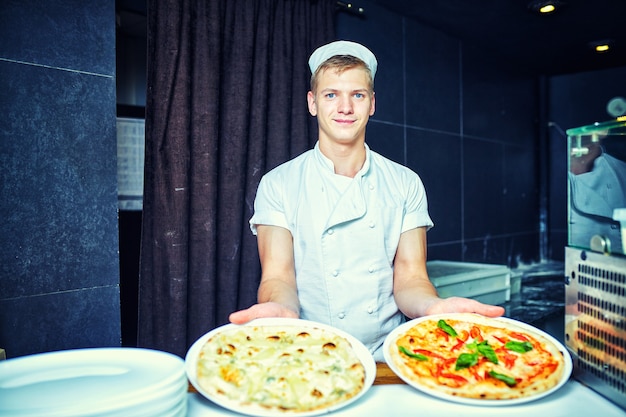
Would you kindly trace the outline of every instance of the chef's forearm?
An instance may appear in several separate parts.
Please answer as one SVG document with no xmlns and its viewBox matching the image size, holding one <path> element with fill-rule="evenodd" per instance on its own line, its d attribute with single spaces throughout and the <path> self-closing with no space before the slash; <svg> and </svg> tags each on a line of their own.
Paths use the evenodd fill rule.
<svg viewBox="0 0 626 417">
<path fill-rule="evenodd" d="M 403 314 L 410 318 L 416 318 L 426 315 L 429 308 L 434 304 L 440 300 L 434 287 L 430 282 L 422 282 L 405 288 L 397 289 L 394 293 L 395 300 L 398 307 Z"/>
</svg>

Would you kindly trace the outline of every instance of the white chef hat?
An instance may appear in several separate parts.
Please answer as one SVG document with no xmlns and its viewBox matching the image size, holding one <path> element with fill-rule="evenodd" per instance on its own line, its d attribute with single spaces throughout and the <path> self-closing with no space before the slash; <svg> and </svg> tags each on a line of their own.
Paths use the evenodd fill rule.
<svg viewBox="0 0 626 417">
<path fill-rule="evenodd" d="M 371 74 L 373 80 L 377 69 L 377 60 L 373 53 L 367 48 L 361 44 L 349 41 L 336 41 L 317 48 L 311 55 L 309 59 L 309 66 L 312 73 L 314 73 L 321 64 L 333 56 L 338 55 L 349 55 L 361 59 L 369 67 Z"/>
</svg>

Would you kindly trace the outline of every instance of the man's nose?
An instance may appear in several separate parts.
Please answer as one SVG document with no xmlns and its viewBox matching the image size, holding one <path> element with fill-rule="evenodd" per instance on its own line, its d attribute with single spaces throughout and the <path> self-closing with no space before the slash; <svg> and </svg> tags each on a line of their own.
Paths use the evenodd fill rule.
<svg viewBox="0 0 626 417">
<path fill-rule="evenodd" d="M 353 107 L 352 102 L 350 97 L 341 96 L 338 105 L 338 111 L 342 113 L 348 114 L 352 113 L 353 109 Z"/>
</svg>

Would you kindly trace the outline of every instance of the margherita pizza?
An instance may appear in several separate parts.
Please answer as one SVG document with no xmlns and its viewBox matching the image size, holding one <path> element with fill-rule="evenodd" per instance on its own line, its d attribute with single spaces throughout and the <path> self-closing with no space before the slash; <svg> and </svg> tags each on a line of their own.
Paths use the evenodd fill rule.
<svg viewBox="0 0 626 417">
<path fill-rule="evenodd" d="M 309 327 L 270 325 L 255 325 L 235 326 L 231 325 L 228 329 L 218 332 L 207 340 L 202 347 L 197 360 L 197 382 L 201 390 L 209 394 L 210 398 L 238 404 L 238 411 L 261 411 L 265 413 L 301 413 L 326 408 L 347 401 L 360 393 L 365 388 L 366 370 L 349 340 L 336 333 L 320 327 Z"/>
<path fill-rule="evenodd" d="M 548 391 L 561 382 L 567 369 L 565 354 L 556 343 L 528 326 L 517 325 L 515 321 L 508 319 L 495 319 L 473 314 L 462 313 L 425 317 L 405 324 L 401 331 L 396 332 L 386 344 L 388 357 L 393 363 L 389 365 L 405 380 L 418 388 L 451 396 L 482 400 L 510 400 L 534 396 Z"/>
</svg>

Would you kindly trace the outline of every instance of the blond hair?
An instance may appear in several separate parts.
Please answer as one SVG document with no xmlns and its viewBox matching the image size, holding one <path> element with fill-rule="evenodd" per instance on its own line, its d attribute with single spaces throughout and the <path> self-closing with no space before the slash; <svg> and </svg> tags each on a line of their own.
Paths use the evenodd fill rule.
<svg viewBox="0 0 626 417">
<path fill-rule="evenodd" d="M 361 68 L 365 70 L 368 78 L 368 89 L 370 93 L 374 94 L 374 83 L 371 71 L 364 61 L 351 55 L 336 55 L 331 57 L 318 66 L 315 72 L 312 74 L 310 83 L 311 85 L 311 90 L 315 95 L 317 87 L 317 81 L 320 74 L 326 70 L 332 70 L 339 74 L 340 74 L 347 70 L 355 68 Z"/>
</svg>

